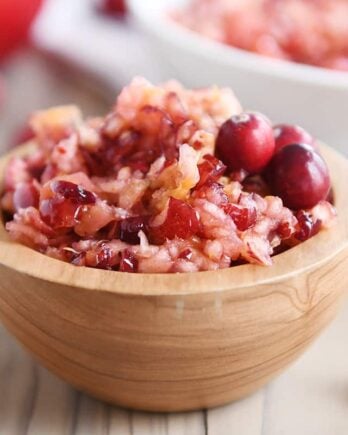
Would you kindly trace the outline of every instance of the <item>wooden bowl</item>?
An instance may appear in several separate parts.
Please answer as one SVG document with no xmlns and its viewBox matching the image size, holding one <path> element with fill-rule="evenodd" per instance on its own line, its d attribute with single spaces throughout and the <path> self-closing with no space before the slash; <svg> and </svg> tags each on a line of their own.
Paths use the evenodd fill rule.
<svg viewBox="0 0 348 435">
<path fill-rule="evenodd" d="M 348 164 L 344 158 L 329 148 L 323 147 L 323 153 L 331 169 L 339 218 L 336 225 L 298 246 L 275 257 L 273 267 L 245 265 L 218 271 L 187 274 L 129 274 L 76 267 L 50 258 L 10 241 L 2 224 L 0 230 L 0 315 L 5 326 L 44 366 L 78 388 L 109 402 L 128 407 L 154 411 L 177 411 L 216 406 L 245 396 L 262 386 L 302 353 L 334 315 L 342 290 L 347 287 L 348 253 L 348 190 L 346 180 Z M 13 152 L 23 154 L 32 149 L 26 146 Z M 0 159 L 0 174 L 9 157 Z"/>
</svg>

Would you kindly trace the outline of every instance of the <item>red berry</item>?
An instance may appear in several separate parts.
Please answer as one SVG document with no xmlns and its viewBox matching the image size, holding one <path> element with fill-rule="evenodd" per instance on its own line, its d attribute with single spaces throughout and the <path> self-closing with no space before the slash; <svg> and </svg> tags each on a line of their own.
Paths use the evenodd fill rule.
<svg viewBox="0 0 348 435">
<path fill-rule="evenodd" d="M 226 214 L 230 215 L 232 219 L 236 225 L 239 231 L 244 231 L 251 227 L 251 226 L 255 225 L 257 217 L 257 212 L 255 206 L 249 207 L 245 207 L 235 204 L 229 203 L 224 205 L 222 207 Z"/>
<path fill-rule="evenodd" d="M 293 144 L 306 144 L 311 146 L 315 149 L 319 148 L 318 147 L 314 138 L 305 130 L 302 127 L 295 125 L 280 124 L 273 128 L 275 141 L 276 152 L 282 148 L 288 145 Z"/>
<path fill-rule="evenodd" d="M 126 4 L 126 0 L 102 0 L 101 10 L 105 13 L 109 15 L 118 15 L 122 16 L 126 14 L 127 10 Z"/>
<path fill-rule="evenodd" d="M 73 227 L 79 221 L 78 214 L 82 206 L 95 204 L 96 200 L 95 194 L 86 190 L 80 186 L 70 182 L 61 180 L 55 180 L 45 185 L 41 192 L 40 203 L 39 207 L 42 218 L 46 223 L 54 228 L 66 228 Z"/>
<path fill-rule="evenodd" d="M 119 270 L 123 272 L 133 273 L 137 272 L 138 268 L 138 261 L 132 252 L 131 252 L 127 249 L 123 251 L 121 255 L 121 259 L 120 263 Z"/>
<path fill-rule="evenodd" d="M 140 240 L 138 235 L 139 231 L 147 232 L 148 222 L 148 216 L 139 216 L 137 217 L 133 217 L 127 218 L 121 221 L 119 227 L 120 237 L 119 235 L 120 240 L 133 245 L 136 245 L 140 243 Z"/>
<path fill-rule="evenodd" d="M 154 244 L 163 244 L 166 239 L 173 239 L 176 237 L 186 239 L 198 233 L 201 229 L 201 225 L 196 212 L 191 206 L 183 201 L 171 197 L 168 204 L 167 215 L 162 225 L 150 227 L 150 237 Z"/>
<path fill-rule="evenodd" d="M 0 38 L 0 59 L 3 58 L 24 42 L 28 35 L 30 26 L 41 5 L 42 0 L 0 0 L 0 27 L 1 31 Z"/>
<path fill-rule="evenodd" d="M 220 178 L 226 169 L 226 166 L 218 159 L 212 155 L 208 154 L 203 157 L 203 162 L 198 165 L 199 175 L 200 173 L 200 179 L 196 187 L 197 189 L 207 183 L 215 182 Z"/>
<path fill-rule="evenodd" d="M 233 116 L 222 125 L 219 131 L 216 144 L 216 150 L 217 154 L 226 165 L 230 171 L 236 171 L 243 169 L 250 173 L 258 173 L 262 171 L 273 157 L 275 146 L 272 127 L 270 122 L 264 115 L 257 113 L 243 113 L 239 115 Z"/>
<path fill-rule="evenodd" d="M 300 144 L 293 144 L 282 148 L 275 156 L 269 168 L 269 179 L 273 193 L 281 197 L 286 206 L 293 209 L 306 209 L 315 206 L 320 200 L 324 200 L 327 196 L 330 188 L 330 178 L 328 169 L 326 164 L 322 157 L 309 146 Z"/>
</svg>

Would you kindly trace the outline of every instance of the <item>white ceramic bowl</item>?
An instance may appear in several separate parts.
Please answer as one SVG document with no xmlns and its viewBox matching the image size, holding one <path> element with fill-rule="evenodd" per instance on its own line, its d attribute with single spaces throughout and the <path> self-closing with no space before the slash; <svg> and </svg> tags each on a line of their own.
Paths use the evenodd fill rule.
<svg viewBox="0 0 348 435">
<path fill-rule="evenodd" d="M 297 123 L 308 129 L 314 134 L 348 155 L 348 73 L 339 72 L 268 58 L 231 47 L 214 41 L 193 32 L 173 22 L 168 18 L 167 13 L 171 9 L 185 4 L 188 0 L 128 0 L 131 11 L 137 22 L 152 40 L 153 46 L 159 51 L 163 63 L 169 66 L 167 76 L 182 80 L 187 86 L 197 87 L 215 84 L 229 86 L 233 88 L 245 108 L 252 109 L 264 112 L 275 122 L 288 122 Z"/>
</svg>

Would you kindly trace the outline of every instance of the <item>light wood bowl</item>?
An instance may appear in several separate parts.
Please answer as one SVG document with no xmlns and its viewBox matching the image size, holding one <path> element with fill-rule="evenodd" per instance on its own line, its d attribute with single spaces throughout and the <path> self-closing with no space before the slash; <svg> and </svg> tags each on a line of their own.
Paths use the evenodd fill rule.
<svg viewBox="0 0 348 435">
<path fill-rule="evenodd" d="M 109 402 L 128 407 L 154 411 L 177 411 L 216 406 L 245 396 L 263 385 L 296 359 L 333 317 L 342 292 L 348 285 L 348 189 L 347 184 L 348 162 L 326 146 L 322 150 L 331 170 L 339 221 L 332 229 L 324 231 L 302 244 L 276 257 L 272 267 L 245 265 L 219 271 L 187 274 L 129 274 L 76 267 L 50 258 L 10 241 L 4 228 L 0 225 L 0 315 L 5 326 L 44 366 L 78 388 Z M 33 148 L 27 146 L 14 151 L 21 154 L 29 152 Z M 0 175 L 8 159 L 8 155 L 0 160 Z"/>
</svg>

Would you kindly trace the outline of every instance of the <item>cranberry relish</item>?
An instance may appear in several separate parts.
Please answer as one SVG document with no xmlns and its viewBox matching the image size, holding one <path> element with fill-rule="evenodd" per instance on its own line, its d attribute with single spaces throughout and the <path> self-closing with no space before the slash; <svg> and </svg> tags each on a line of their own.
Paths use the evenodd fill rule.
<svg viewBox="0 0 348 435">
<path fill-rule="evenodd" d="M 175 81 L 156 87 L 141 78 L 136 78 L 121 93 L 113 110 L 106 117 L 83 120 L 76 107 L 60 107 L 33 114 L 31 124 L 38 147 L 36 153 L 24 158 L 16 157 L 9 162 L 5 176 L 5 190 L 1 200 L 2 209 L 12 217 L 5 226 L 13 239 L 52 257 L 77 265 L 129 272 L 189 272 L 225 268 L 245 262 L 272 265 L 272 255 L 302 242 L 334 222 L 336 211 L 327 199 L 330 188 L 329 172 L 314 138 L 301 128 L 289 125 L 272 126 L 269 120 L 262 114 L 243 112 L 231 90 L 215 88 L 188 91 Z"/>
</svg>

